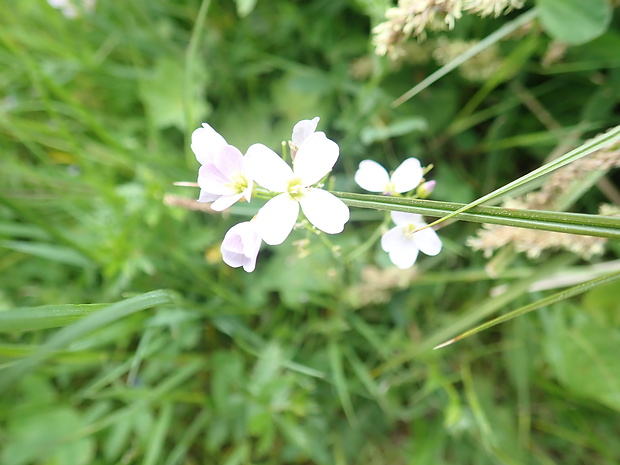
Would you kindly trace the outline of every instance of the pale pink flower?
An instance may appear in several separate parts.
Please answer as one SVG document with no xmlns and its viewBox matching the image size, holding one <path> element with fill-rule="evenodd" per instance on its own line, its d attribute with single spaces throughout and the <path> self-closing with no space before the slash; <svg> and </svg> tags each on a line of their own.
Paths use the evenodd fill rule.
<svg viewBox="0 0 620 465">
<path fill-rule="evenodd" d="M 211 206 L 215 211 L 222 211 L 229 207 L 243 197 L 249 202 L 251 198 L 253 187 L 253 180 L 247 168 L 245 158 L 237 148 L 226 143 L 225 139 L 210 126 L 204 123 L 202 128 L 196 129 L 192 135 L 191 147 L 195 154 L 197 159 L 202 165 L 199 170 L 198 183 L 201 189 L 199 197 L 199 202 L 213 202 Z"/>
<path fill-rule="evenodd" d="M 408 158 L 402 162 L 400 166 L 390 176 L 386 169 L 377 162 L 370 160 L 365 160 L 360 163 L 358 169 L 355 174 L 354 179 L 359 186 L 368 191 L 382 193 L 386 195 L 391 195 L 395 193 L 402 193 L 410 191 L 417 187 L 423 179 L 423 170 L 419 161 L 415 158 Z"/>
<path fill-rule="evenodd" d="M 323 132 L 315 132 L 311 126 L 317 118 L 308 122 L 301 122 L 295 127 L 304 129 L 293 135 L 293 144 L 299 144 L 292 168 L 277 154 L 262 144 L 254 144 L 249 148 L 246 156 L 249 167 L 257 183 L 267 189 L 280 194 L 269 200 L 259 211 L 256 217 L 256 226 L 262 238 L 267 244 L 274 245 L 280 244 L 288 237 L 298 218 L 300 206 L 307 219 L 317 228 L 329 234 L 341 233 L 349 217 L 348 207 L 339 199 L 332 194 L 318 187 L 312 187 L 330 172 L 339 156 L 339 146 L 327 138 Z"/>
<path fill-rule="evenodd" d="M 436 255 L 441 251 L 442 243 L 435 231 L 430 227 L 414 233 L 416 230 L 428 225 L 422 219 L 422 215 L 400 212 L 391 212 L 391 217 L 396 226 L 383 235 L 381 241 L 381 245 L 384 251 L 388 253 L 391 261 L 400 269 L 407 269 L 414 265 L 420 251 L 430 256 Z"/>
<path fill-rule="evenodd" d="M 262 241 L 256 229 L 253 221 L 249 221 L 240 223 L 232 227 L 226 234 L 221 246 L 221 250 L 223 261 L 228 265 L 234 268 L 242 266 L 246 272 L 250 272 L 254 271 L 258 254 Z"/>
</svg>

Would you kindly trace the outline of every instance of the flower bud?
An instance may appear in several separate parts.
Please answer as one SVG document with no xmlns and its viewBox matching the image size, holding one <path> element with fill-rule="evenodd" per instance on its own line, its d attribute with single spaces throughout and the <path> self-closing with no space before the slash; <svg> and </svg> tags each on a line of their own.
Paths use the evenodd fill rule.
<svg viewBox="0 0 620 465">
<path fill-rule="evenodd" d="M 434 189 L 436 182 L 435 180 L 431 180 L 423 183 L 418 186 L 416 191 L 417 197 L 421 199 L 425 199 L 429 197 Z"/>
</svg>

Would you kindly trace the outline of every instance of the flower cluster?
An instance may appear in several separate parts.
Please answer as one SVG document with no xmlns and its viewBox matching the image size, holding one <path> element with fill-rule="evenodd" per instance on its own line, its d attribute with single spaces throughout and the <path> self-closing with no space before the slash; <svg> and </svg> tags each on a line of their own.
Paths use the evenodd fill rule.
<svg viewBox="0 0 620 465">
<path fill-rule="evenodd" d="M 269 199 L 252 219 L 235 225 L 226 234 L 221 246 L 222 260 L 231 267 L 242 267 L 248 273 L 255 269 L 258 254 L 263 241 L 270 245 L 278 245 L 285 241 L 297 223 L 301 211 L 310 224 L 320 231 L 330 234 L 341 233 L 350 216 L 348 208 L 342 200 L 323 188 L 323 181 L 331 171 L 339 157 L 339 146 L 322 132 L 316 130 L 319 121 L 317 117 L 311 120 L 303 120 L 295 125 L 289 145 L 292 162 L 292 167 L 281 157 L 263 144 L 252 144 L 244 155 L 206 123 L 192 133 L 191 147 L 200 165 L 197 183 L 200 188 L 198 202 L 209 202 L 214 211 L 223 211 L 241 199 L 250 202 L 256 192 Z M 405 269 L 413 266 L 419 251 L 435 256 L 441 249 L 441 241 L 432 229 L 420 229 L 426 226 L 419 215 L 392 211 L 392 219 L 397 226 L 383 234 L 381 245 L 397 268 Z M 364 159 L 355 175 L 355 181 L 364 189 L 386 195 L 400 195 L 411 191 L 418 198 L 427 198 L 434 186 L 434 181 L 424 182 L 425 171 L 417 159 L 409 157 L 390 175 L 379 163 Z"/>
<path fill-rule="evenodd" d="M 241 199 L 251 200 L 255 183 L 261 186 L 266 194 L 272 196 L 252 220 L 235 225 L 225 235 L 221 248 L 223 261 L 233 267 L 243 267 L 246 272 L 254 271 L 259 249 L 263 241 L 270 245 L 280 244 L 286 239 L 297 222 L 300 209 L 311 224 L 318 229 L 329 234 L 341 233 L 349 217 L 349 209 L 341 200 L 322 188 L 320 182 L 331 171 L 339 156 L 339 147 L 322 132 L 316 130 L 319 118 L 311 120 L 304 120 L 295 125 L 290 146 L 293 159 L 292 168 L 277 154 L 263 144 L 252 144 L 244 155 L 235 147 L 227 143 L 225 139 L 206 123 L 193 132 L 191 147 L 200 165 L 198 183 L 200 189 L 199 202 L 211 202 L 212 209 L 222 211 Z"/>
<path fill-rule="evenodd" d="M 416 214 L 393 211 L 390 216 L 396 226 L 388 231 L 382 236 L 381 243 L 383 250 L 389 254 L 390 259 L 398 268 L 405 269 L 412 267 L 416 261 L 419 251 L 431 256 L 437 255 L 441 251 L 442 245 L 441 241 L 434 230 L 427 228 L 427 224 L 423 221 L 421 215 Z M 408 158 L 390 175 L 381 165 L 371 160 L 365 160 L 360 163 L 354 179 L 359 186 L 368 191 L 381 193 L 385 195 L 398 195 L 416 189 L 416 197 L 425 198 L 429 196 L 435 185 L 435 181 L 424 182 L 424 171 L 418 159 L 414 158 Z"/>
</svg>

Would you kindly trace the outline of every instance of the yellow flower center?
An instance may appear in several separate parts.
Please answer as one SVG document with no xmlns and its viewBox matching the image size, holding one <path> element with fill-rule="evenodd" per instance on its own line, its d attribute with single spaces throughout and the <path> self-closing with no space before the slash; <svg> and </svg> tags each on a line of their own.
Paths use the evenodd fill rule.
<svg viewBox="0 0 620 465">
<path fill-rule="evenodd" d="M 297 178 L 293 178 L 288 182 L 287 191 L 292 199 L 298 201 L 304 196 L 305 192 L 307 192 L 307 188 L 302 184 L 301 179 Z"/>
<path fill-rule="evenodd" d="M 244 175 L 240 175 L 242 174 L 237 174 L 230 180 L 232 181 L 227 184 L 227 186 L 232 188 L 236 193 L 241 193 L 245 191 L 246 190 L 248 186 L 248 182 Z"/>
</svg>

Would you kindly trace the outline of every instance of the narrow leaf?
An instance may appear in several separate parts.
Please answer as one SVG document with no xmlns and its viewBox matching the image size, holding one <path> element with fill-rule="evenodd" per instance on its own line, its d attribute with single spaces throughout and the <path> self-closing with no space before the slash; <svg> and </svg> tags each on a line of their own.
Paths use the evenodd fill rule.
<svg viewBox="0 0 620 465">
<path fill-rule="evenodd" d="M 558 158 L 496 190 L 468 204 L 454 212 L 428 225 L 429 227 L 440 223 L 474 207 L 525 184 L 550 173 L 605 146 L 620 140 L 620 126 L 616 126 L 605 133 L 600 135 L 568 153 Z"/>
<path fill-rule="evenodd" d="M 159 305 L 173 302 L 170 294 L 162 290 L 157 290 L 110 305 L 106 308 L 85 317 L 78 321 L 56 332 L 31 356 L 8 369 L 0 380 L 0 391 L 7 388 L 33 368 L 52 356 L 54 352 L 65 347 L 79 338 L 134 313 Z"/>
<path fill-rule="evenodd" d="M 532 9 L 508 23 L 476 44 L 476 45 L 457 57 L 453 60 L 440 68 L 415 86 L 392 103 L 392 107 L 399 106 L 416 95 L 471 58 L 484 50 L 490 46 L 498 42 L 515 31 L 535 18 L 539 12 L 535 9 Z"/>
<path fill-rule="evenodd" d="M 533 303 L 520 308 L 478 326 L 434 347 L 434 349 L 438 349 L 495 326 L 527 313 L 538 309 L 567 299 L 585 292 L 600 285 L 608 283 L 620 278 L 620 272 L 614 272 L 578 285 L 557 293 Z"/>
<path fill-rule="evenodd" d="M 37 330 L 65 326 L 107 306 L 107 304 L 85 304 L 83 305 L 52 305 L 36 307 L 22 308 L 4 311 L 0 311 L 0 333 L 5 332 L 16 332 Z"/>
<path fill-rule="evenodd" d="M 441 220 L 430 224 L 437 224 L 442 220 L 454 217 L 460 220 L 472 222 L 494 224 L 540 230 L 603 237 L 611 239 L 620 239 L 620 218 L 595 215 L 535 210 L 522 210 L 485 206 L 469 207 L 473 204 L 466 205 L 457 203 L 363 194 L 358 194 L 339 192 L 331 192 L 336 196 L 342 199 L 348 206 L 388 211 L 398 211 L 438 217 L 444 216 Z"/>
</svg>

